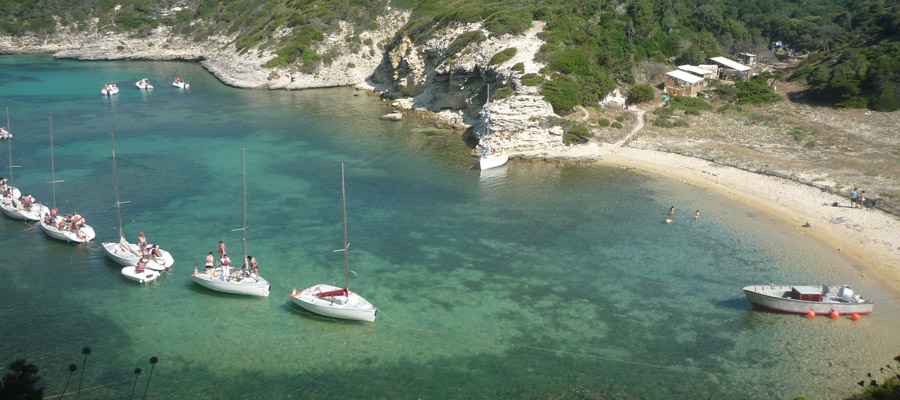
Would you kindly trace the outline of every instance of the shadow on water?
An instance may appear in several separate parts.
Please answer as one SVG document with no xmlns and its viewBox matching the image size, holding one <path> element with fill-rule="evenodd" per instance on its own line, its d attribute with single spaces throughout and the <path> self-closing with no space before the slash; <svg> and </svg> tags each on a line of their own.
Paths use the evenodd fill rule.
<svg viewBox="0 0 900 400">
<path fill-rule="evenodd" d="M 745 297 L 733 297 L 735 298 L 721 300 L 715 303 L 718 306 L 731 309 L 738 310 L 751 310 L 755 308 L 747 301 Z"/>
</svg>

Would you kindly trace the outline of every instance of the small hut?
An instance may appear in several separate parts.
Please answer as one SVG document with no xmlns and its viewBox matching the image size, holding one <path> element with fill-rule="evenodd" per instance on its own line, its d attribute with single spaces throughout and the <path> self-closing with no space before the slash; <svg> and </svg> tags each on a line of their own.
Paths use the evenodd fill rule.
<svg viewBox="0 0 900 400">
<path fill-rule="evenodd" d="M 665 89 L 667 94 L 694 97 L 701 91 L 701 89 L 703 78 L 681 70 L 667 72 L 665 80 Z"/>
<path fill-rule="evenodd" d="M 742 64 L 746 65 L 747 66 L 752 66 L 757 64 L 757 56 L 756 54 L 746 53 L 740 53 L 739 56 Z"/>
<path fill-rule="evenodd" d="M 713 75 L 715 73 L 711 70 L 702 68 L 697 66 L 689 65 L 682 65 L 677 67 L 678 69 L 692 74 L 703 78 L 704 84 L 705 85 Z"/>
<path fill-rule="evenodd" d="M 713 57 L 709 59 L 719 66 L 718 71 L 718 75 L 721 79 L 730 80 L 735 80 L 736 77 L 746 77 L 747 73 L 750 69 L 749 67 L 724 57 Z"/>
</svg>

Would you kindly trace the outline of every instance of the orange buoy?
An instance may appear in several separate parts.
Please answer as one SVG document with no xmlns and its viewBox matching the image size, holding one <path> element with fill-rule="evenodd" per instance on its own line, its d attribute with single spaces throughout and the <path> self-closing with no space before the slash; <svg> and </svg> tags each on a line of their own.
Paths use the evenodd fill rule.
<svg viewBox="0 0 900 400">
<path fill-rule="evenodd" d="M 807 314 L 809 318 L 813 318 L 817 315 L 816 314 L 814 311 L 810 310 Z"/>
<path fill-rule="evenodd" d="M 831 318 L 835 319 L 839 318 L 840 314 L 836 311 L 832 311 L 830 314 Z"/>
<path fill-rule="evenodd" d="M 851 318 L 853 321 L 857 321 L 861 318 L 860 317 L 858 313 L 853 313 L 851 317 Z"/>
</svg>

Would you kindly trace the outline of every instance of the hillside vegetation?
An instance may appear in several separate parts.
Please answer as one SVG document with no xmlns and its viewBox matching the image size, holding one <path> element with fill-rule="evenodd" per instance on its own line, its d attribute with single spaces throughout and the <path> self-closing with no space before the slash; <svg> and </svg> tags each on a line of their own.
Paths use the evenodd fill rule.
<svg viewBox="0 0 900 400">
<path fill-rule="evenodd" d="M 87 30 L 95 17 L 99 28 L 145 35 L 160 24 L 199 40 L 216 33 L 236 34 L 235 44 L 241 51 L 258 45 L 275 51 L 277 55 L 267 66 L 297 64 L 302 70 L 313 71 L 319 63 L 328 62 L 328 54 L 318 54 L 315 45 L 342 20 L 348 22 L 357 31 L 346 38 L 351 44 L 359 42 L 358 32 L 376 28 L 376 16 L 386 14 L 388 7 L 412 11 L 412 17 L 392 43 L 382 43 L 380 48 L 389 49 L 404 35 L 419 43 L 447 25 L 478 22 L 492 35 L 523 32 L 534 19 L 548 23 L 542 37 L 546 42 L 537 57 L 548 66 L 543 73 L 548 79 L 542 84 L 542 92 L 558 113 L 566 113 L 576 105 L 595 104 L 618 84 L 635 84 L 634 68 L 643 62 L 703 64 L 712 56 L 732 56 L 739 52 L 760 50 L 773 41 L 781 41 L 796 52 L 811 52 L 808 63 L 791 77 L 809 81 L 809 96 L 840 107 L 866 107 L 887 111 L 900 109 L 900 32 L 900 3 L 887 0 L 625 0 L 518 0 L 133 0 L 0 0 L 0 32 L 11 35 L 52 34 L 59 24 Z M 483 40 L 484 36 L 468 35 L 469 42 Z M 288 33 L 276 38 L 276 32 Z"/>
</svg>

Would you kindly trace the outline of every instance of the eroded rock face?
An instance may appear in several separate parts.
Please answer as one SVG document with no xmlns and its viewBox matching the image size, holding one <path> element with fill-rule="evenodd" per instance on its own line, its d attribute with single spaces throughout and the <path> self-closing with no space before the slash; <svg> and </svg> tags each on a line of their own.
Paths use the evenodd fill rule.
<svg viewBox="0 0 900 400">
<path fill-rule="evenodd" d="M 543 42 L 536 35 L 543 30 L 543 23 L 536 20 L 530 30 L 519 36 L 506 35 L 492 38 L 485 30 L 486 41 L 470 44 L 455 54 L 448 54 L 454 40 L 464 33 L 482 29 L 481 24 L 466 24 L 444 29 L 422 43 L 413 43 L 410 38 L 404 37 L 390 50 L 369 83 L 386 98 L 408 100 L 399 102 L 400 108 L 434 113 L 446 123 L 442 126 L 467 127 L 486 146 L 507 150 L 513 155 L 518 152 L 562 146 L 562 137 L 558 131 L 542 121 L 553 115 L 552 107 L 538 95 L 538 88 L 525 86 L 520 83 L 521 74 L 537 72 L 544 66 L 533 59 Z M 484 134 L 485 95 L 488 84 L 494 89 L 504 86 L 514 89 L 512 94 L 486 104 L 491 113 L 489 134 Z M 517 48 L 516 55 L 511 59 L 498 65 L 488 65 L 492 57 L 499 52 L 510 47 Z M 523 71 L 516 71 L 511 68 L 520 62 L 523 66 Z"/>
</svg>

